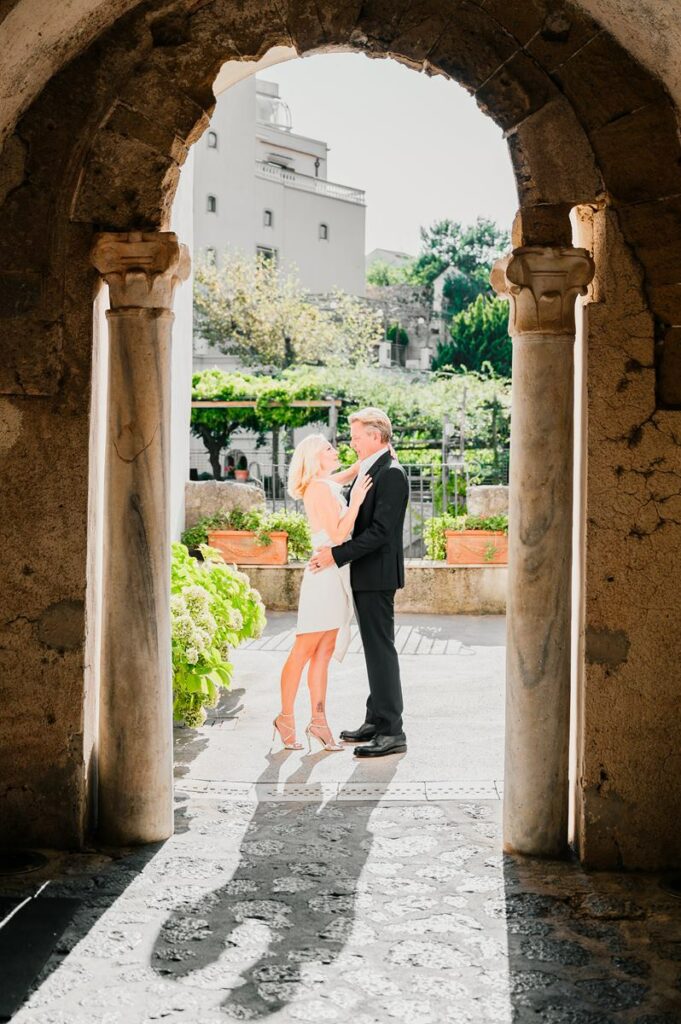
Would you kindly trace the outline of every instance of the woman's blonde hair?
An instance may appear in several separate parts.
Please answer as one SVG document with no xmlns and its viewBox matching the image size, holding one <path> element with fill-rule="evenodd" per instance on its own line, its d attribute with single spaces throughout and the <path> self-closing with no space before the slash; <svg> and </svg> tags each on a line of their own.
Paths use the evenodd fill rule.
<svg viewBox="0 0 681 1024">
<path fill-rule="evenodd" d="M 318 473 L 320 468 L 320 455 L 329 443 L 324 435 L 315 433 L 307 436 L 296 446 L 290 464 L 288 476 L 288 492 L 291 497 L 297 500 L 302 499 L 307 488 L 310 483 Z"/>
</svg>

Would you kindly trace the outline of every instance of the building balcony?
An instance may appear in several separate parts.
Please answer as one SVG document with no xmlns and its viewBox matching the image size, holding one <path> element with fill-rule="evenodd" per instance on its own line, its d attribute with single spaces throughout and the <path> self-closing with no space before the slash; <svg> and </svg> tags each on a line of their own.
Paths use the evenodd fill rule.
<svg viewBox="0 0 681 1024">
<path fill-rule="evenodd" d="M 367 205 L 364 191 L 293 171 L 267 162 L 256 161 L 256 176 L 268 180 L 280 183 L 286 187 L 292 188 L 359 205 Z"/>
</svg>

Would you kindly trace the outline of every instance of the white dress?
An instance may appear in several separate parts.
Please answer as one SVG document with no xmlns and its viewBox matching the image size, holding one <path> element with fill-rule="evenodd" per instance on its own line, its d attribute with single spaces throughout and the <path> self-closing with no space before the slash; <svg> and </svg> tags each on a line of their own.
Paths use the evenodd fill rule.
<svg viewBox="0 0 681 1024">
<path fill-rule="evenodd" d="M 341 661 L 346 653 L 350 638 L 350 624 L 353 614 L 353 605 L 349 563 L 340 568 L 334 564 L 314 574 L 307 566 L 304 572 L 300 592 L 296 634 L 324 631 L 338 629 L 334 653 L 335 658 Z M 342 485 L 328 478 L 322 478 L 331 488 L 337 499 L 340 513 L 348 507 L 342 492 Z M 312 534 L 313 549 L 332 544 L 326 530 L 319 530 Z"/>
</svg>

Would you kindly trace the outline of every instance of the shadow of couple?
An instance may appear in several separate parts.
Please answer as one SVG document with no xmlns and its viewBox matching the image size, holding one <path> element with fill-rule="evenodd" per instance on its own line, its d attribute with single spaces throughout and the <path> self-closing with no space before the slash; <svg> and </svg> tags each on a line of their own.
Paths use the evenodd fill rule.
<svg viewBox="0 0 681 1024">
<path fill-rule="evenodd" d="M 222 1004 L 223 1013 L 236 1019 L 260 1019 L 276 1012 L 303 991 L 312 995 L 325 978 L 322 968 L 334 963 L 349 942 L 360 942 L 366 926 L 355 920 L 360 881 L 373 841 L 369 820 L 394 776 L 400 756 L 381 759 L 380 776 L 372 786 L 372 801 L 354 802 L 329 798 L 328 784 L 308 782 L 316 765 L 329 754 L 322 752 L 303 755 L 299 766 L 286 780 L 286 786 L 305 786 L 303 799 L 262 800 L 256 804 L 233 801 L 219 803 L 219 819 L 212 819 L 211 857 L 219 856 L 221 830 L 231 859 L 234 830 L 242 830 L 237 867 L 227 883 L 193 903 L 172 910 L 153 946 L 152 962 L 157 973 L 186 985 L 214 988 L 229 992 Z M 257 781 L 276 787 L 291 753 L 284 750 L 267 756 L 267 766 Z M 201 830 L 201 812 L 179 809 L 178 829 Z M 367 782 L 367 765 L 356 762 L 347 783 Z"/>
</svg>

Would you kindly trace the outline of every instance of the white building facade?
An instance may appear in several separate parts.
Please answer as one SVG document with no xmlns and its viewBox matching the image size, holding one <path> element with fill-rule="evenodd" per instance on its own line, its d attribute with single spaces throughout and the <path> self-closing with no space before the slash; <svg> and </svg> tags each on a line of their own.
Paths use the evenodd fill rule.
<svg viewBox="0 0 681 1024">
<path fill-rule="evenodd" d="M 275 258 L 284 271 L 295 270 L 304 289 L 322 295 L 337 288 L 354 295 L 365 294 L 365 196 L 362 190 L 327 180 L 328 147 L 325 142 L 293 133 L 289 109 L 279 96 L 278 85 L 252 76 L 231 86 L 219 96 L 210 127 L 195 147 L 194 192 L 194 253 L 210 251 L 217 259 L 225 248 L 249 256 L 259 252 Z"/>
<path fill-rule="evenodd" d="M 283 273 L 294 272 L 304 289 L 315 295 L 325 295 L 337 289 L 359 296 L 365 296 L 365 192 L 328 180 L 328 143 L 293 133 L 289 109 L 279 96 L 278 84 L 250 76 L 220 91 L 209 128 L 193 148 L 193 250 L 195 260 L 207 254 L 218 262 L 225 249 L 252 257 L 258 253 L 276 260 Z M 193 347 L 193 372 L 213 367 L 229 371 L 241 366 L 236 357 L 225 354 L 195 336 Z M 236 434 L 232 450 L 245 454 L 252 469 L 271 455 L 255 451 L 255 436 Z M 199 472 L 211 472 L 207 454 L 199 438 L 191 437 L 190 465 Z"/>
</svg>

